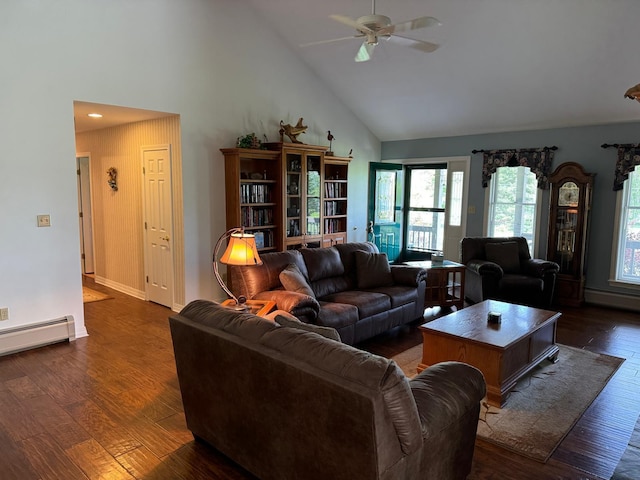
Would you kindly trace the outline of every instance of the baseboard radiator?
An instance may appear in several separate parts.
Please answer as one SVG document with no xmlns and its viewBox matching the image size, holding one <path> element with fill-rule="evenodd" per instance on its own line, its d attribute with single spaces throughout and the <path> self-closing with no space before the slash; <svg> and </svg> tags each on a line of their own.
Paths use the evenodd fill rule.
<svg viewBox="0 0 640 480">
<path fill-rule="evenodd" d="M 64 341 L 70 341 L 75 340 L 75 328 L 73 316 L 67 316 L 58 319 L 40 323 L 17 327 L 0 331 L 0 355 L 4 355 Z"/>
</svg>

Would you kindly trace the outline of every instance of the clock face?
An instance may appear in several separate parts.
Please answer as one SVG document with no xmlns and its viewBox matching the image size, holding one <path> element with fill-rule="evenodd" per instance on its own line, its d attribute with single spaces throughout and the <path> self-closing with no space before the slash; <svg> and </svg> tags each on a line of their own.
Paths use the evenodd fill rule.
<svg viewBox="0 0 640 480">
<path fill-rule="evenodd" d="M 571 182 L 565 182 L 559 189 L 558 206 L 562 206 L 577 207 L 579 200 L 579 188 L 575 183 Z"/>
</svg>

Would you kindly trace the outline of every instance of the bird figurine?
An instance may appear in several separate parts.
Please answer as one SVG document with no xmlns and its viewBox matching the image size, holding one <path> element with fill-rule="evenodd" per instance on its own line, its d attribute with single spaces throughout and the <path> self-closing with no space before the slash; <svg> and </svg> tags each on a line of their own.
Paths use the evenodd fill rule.
<svg viewBox="0 0 640 480">
<path fill-rule="evenodd" d="M 637 84 L 626 91 L 624 96 L 625 98 L 629 98 L 637 101 L 640 102 L 640 84 Z"/>
<path fill-rule="evenodd" d="M 326 154 L 331 156 L 333 155 L 332 146 L 332 142 L 334 138 L 329 129 L 327 138 L 329 141 L 330 142 L 329 149 L 326 153 Z"/>
</svg>

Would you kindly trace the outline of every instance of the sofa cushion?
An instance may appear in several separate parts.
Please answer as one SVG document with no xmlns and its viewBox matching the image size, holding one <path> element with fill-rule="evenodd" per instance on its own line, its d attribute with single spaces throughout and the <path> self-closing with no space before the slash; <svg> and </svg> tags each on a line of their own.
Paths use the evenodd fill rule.
<svg viewBox="0 0 640 480">
<path fill-rule="evenodd" d="M 261 255 L 262 265 L 252 265 L 248 266 L 228 265 L 227 270 L 233 290 L 236 295 L 243 295 L 250 299 L 254 298 L 256 294 L 265 291 L 277 289 L 282 287 L 279 277 L 280 272 L 290 264 L 296 264 L 302 273 L 308 277 L 304 260 L 298 250 L 288 250 L 281 252 L 269 252 Z"/>
<path fill-rule="evenodd" d="M 370 291 L 360 291 L 354 290 L 335 293 L 322 298 L 323 301 L 340 303 L 341 304 L 348 304 L 357 307 L 358 313 L 360 319 L 373 316 L 374 315 L 391 309 L 391 299 L 387 294 Z"/>
<path fill-rule="evenodd" d="M 531 292 L 542 292 L 544 288 L 544 282 L 543 278 L 534 277 L 516 274 L 505 274 L 499 282 L 500 290 L 502 292 L 512 292 L 516 293 Z"/>
<path fill-rule="evenodd" d="M 331 327 L 337 330 L 353 325 L 358 322 L 359 318 L 358 308 L 354 305 L 320 301 L 321 308 L 316 319 L 316 324 Z"/>
<path fill-rule="evenodd" d="M 316 333 L 324 337 L 340 342 L 341 340 L 340 336 L 334 328 L 301 322 L 300 320 L 288 312 L 281 310 L 277 310 L 265 316 L 265 318 L 273 320 L 282 327 L 293 328 Z"/>
<path fill-rule="evenodd" d="M 327 248 L 309 248 L 300 250 L 308 273 L 308 279 L 312 282 L 327 278 L 342 276 L 345 272 L 343 263 L 337 250 L 332 247 Z"/>
<path fill-rule="evenodd" d="M 411 304 L 417 301 L 418 293 L 417 288 L 404 285 L 393 285 L 393 286 L 374 288 L 369 291 L 385 294 L 390 297 L 391 303 L 391 307 L 394 308 L 404 305 Z"/>
<path fill-rule="evenodd" d="M 212 327 L 250 341 L 255 342 L 267 332 L 276 328 L 273 323 L 248 312 L 239 312 L 233 309 L 224 307 L 215 302 L 204 300 L 194 300 L 181 310 L 180 315 L 192 319 L 203 326 Z"/>
<path fill-rule="evenodd" d="M 503 269 L 504 273 L 516 273 L 520 272 L 520 267 L 519 248 L 517 242 L 497 242 L 495 243 L 487 243 L 485 246 L 485 253 L 486 259 L 499 265 Z"/>
<path fill-rule="evenodd" d="M 419 414 L 411 392 L 410 383 L 396 362 L 338 342 L 332 342 L 320 337 L 296 334 L 285 329 L 278 329 L 261 337 L 260 343 L 279 352 L 284 356 L 296 359 L 314 369 L 319 369 L 341 383 L 348 382 L 353 390 L 366 397 L 368 401 L 383 407 L 381 414 L 392 422 L 396 436 L 393 441 L 395 449 L 397 442 L 405 455 L 422 447 L 423 441 L 420 428 L 415 427 L 420 424 Z M 344 408 L 344 406 L 329 405 L 327 409 Z"/>
<path fill-rule="evenodd" d="M 315 294 L 309 285 L 305 277 L 296 264 L 289 264 L 285 269 L 280 272 L 279 277 L 280 281 L 286 290 L 305 294 L 315 298 Z"/>
<path fill-rule="evenodd" d="M 386 253 L 375 253 L 360 251 L 355 251 L 354 255 L 356 267 L 357 283 L 358 288 L 363 289 L 388 286 L 393 284 L 393 278 Z"/>
<path fill-rule="evenodd" d="M 355 288 L 357 282 L 356 275 L 355 257 L 354 257 L 353 252 L 358 250 L 375 253 L 379 253 L 377 246 L 371 242 L 346 242 L 348 243 L 338 244 L 334 246 L 338 251 L 342 260 L 346 274 L 345 277 L 347 277 L 349 281 L 352 285 L 350 285 L 349 289 Z"/>
</svg>

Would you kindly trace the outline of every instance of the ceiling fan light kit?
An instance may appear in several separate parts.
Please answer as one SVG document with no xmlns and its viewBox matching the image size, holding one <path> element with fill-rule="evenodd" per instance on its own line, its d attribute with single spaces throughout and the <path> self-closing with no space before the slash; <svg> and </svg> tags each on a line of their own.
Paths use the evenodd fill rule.
<svg viewBox="0 0 640 480">
<path fill-rule="evenodd" d="M 640 102 L 640 84 L 638 84 L 628 89 L 625 93 L 625 98 L 629 98 L 637 101 Z"/>
<path fill-rule="evenodd" d="M 355 62 L 364 62 L 370 60 L 380 38 L 393 41 L 397 44 L 410 47 L 427 54 L 434 51 L 440 46 L 437 44 L 399 35 L 397 33 L 428 27 L 441 25 L 440 21 L 433 17 L 420 17 L 410 20 L 394 24 L 388 16 L 375 14 L 375 0 L 372 0 L 372 14 L 359 17 L 355 20 L 343 15 L 334 14 L 329 17 L 338 22 L 356 29 L 358 33 L 350 37 L 345 37 L 302 44 L 301 47 L 330 43 L 355 38 L 365 38 L 355 57 Z"/>
</svg>

